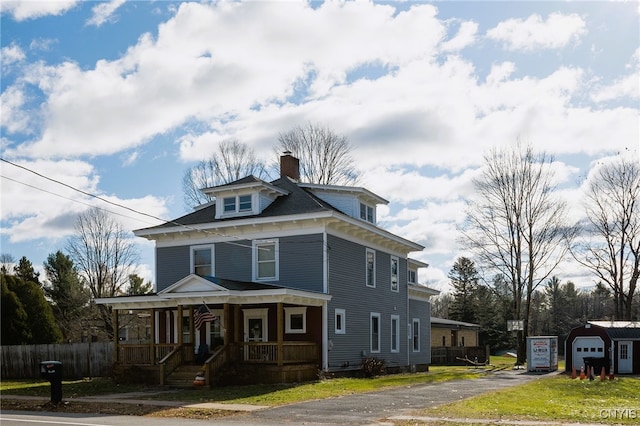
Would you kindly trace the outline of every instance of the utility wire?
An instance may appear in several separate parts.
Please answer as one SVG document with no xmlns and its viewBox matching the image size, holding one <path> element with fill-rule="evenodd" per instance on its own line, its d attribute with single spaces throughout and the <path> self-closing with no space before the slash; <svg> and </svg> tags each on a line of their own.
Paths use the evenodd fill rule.
<svg viewBox="0 0 640 426">
<path fill-rule="evenodd" d="M 120 213 L 110 210 L 106 209 L 75 199 L 54 192 L 14 179 L 0 174 L 0 176 L 4 179 L 38 190 L 67 200 L 81 204 L 101 210 L 109 213 L 123 217 L 140 221 L 153 225 L 154 223 L 150 222 L 146 222 L 138 218 Z"/>
<path fill-rule="evenodd" d="M 4 162 L 33 174 L 39 177 L 63 186 L 85 195 L 99 200 L 108 204 L 116 206 L 140 215 L 152 218 L 156 220 L 191 230 L 228 238 L 233 238 L 239 240 L 243 240 L 240 237 L 228 235 L 207 230 L 200 229 L 171 220 L 167 220 L 154 215 L 142 212 L 115 202 L 108 200 L 102 197 L 77 188 L 53 178 L 44 175 L 31 169 L 0 157 L 0 161 Z M 229 241 L 225 241 L 225 243 L 247 248 L 254 248 L 251 246 L 246 244 L 236 243 Z M 76 200 L 70 200 L 78 202 L 86 204 Z M 12 180 L 16 180 L 10 178 L 6 178 Z M 24 184 L 28 186 L 32 185 Z"/>
<path fill-rule="evenodd" d="M 227 238 L 242 240 L 242 238 L 213 231 L 204 229 L 199 229 L 173 220 L 169 220 L 162 218 L 128 207 L 72 186 L 68 184 L 42 174 L 24 166 L 15 163 L 0 157 L 0 161 L 4 162 L 33 174 L 39 177 L 63 186 L 72 190 L 114 206 L 119 207 L 137 214 L 190 230 Z M 0 176 L 3 178 L 56 196 L 91 207 L 94 207 L 110 213 L 151 224 L 152 223 L 139 219 L 99 207 L 52 192 L 17 180 L 6 176 Z M 223 241 L 222 243 L 253 249 L 252 245 L 243 244 L 230 241 Z M 306 241 L 297 243 L 312 243 L 321 242 L 321 239 L 316 241 Z"/>
</svg>

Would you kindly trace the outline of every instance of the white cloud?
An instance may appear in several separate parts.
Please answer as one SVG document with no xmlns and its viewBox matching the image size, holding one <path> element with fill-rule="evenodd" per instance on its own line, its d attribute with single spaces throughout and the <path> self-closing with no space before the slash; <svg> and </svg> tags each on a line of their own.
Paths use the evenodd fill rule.
<svg viewBox="0 0 640 426">
<path fill-rule="evenodd" d="M 0 9 L 2 14 L 6 13 L 11 14 L 16 21 L 20 21 L 39 18 L 49 15 L 61 15 L 77 5 L 81 1 L 77 0 L 55 0 L 51 1 L 17 0 L 8 0 L 0 3 Z"/>
<path fill-rule="evenodd" d="M 600 88 L 591 94 L 591 99 L 595 102 L 604 102 L 622 98 L 635 99 L 640 99 L 640 73 L 634 73 L 632 74 L 617 80 L 612 84 L 608 86 Z"/>
<path fill-rule="evenodd" d="M 3 180 L 2 185 L 3 199 L 10 199 L 11 203 L 3 203 L 1 211 L 2 233 L 8 236 L 11 242 L 34 241 L 39 239 L 56 240 L 69 236 L 72 232 L 77 215 L 94 205 L 114 213 L 126 229 L 133 229 L 158 224 L 160 221 L 96 199 L 37 175 L 26 170 L 3 162 L 2 169 Z M 33 162 L 27 161 L 13 161 L 18 165 L 88 193 L 96 194 L 109 201 L 133 209 L 161 217 L 167 213 L 164 199 L 148 196 L 136 199 L 125 199 L 100 193 L 98 188 L 99 178 L 90 164 L 82 161 L 56 161 L 38 160 Z"/>
<path fill-rule="evenodd" d="M 87 20 L 87 25 L 94 25 L 99 27 L 106 22 L 114 20 L 114 14 L 117 9 L 124 4 L 126 0 L 112 0 L 105 3 L 101 3 L 97 5 L 92 8 L 92 16 Z"/>
<path fill-rule="evenodd" d="M 627 98 L 633 100 L 640 99 L 640 47 L 632 55 L 629 62 L 625 67 L 631 70 L 631 74 L 619 78 L 611 84 L 606 86 L 600 87 L 591 94 L 591 99 L 595 102 L 604 102 L 623 98 Z"/>
<path fill-rule="evenodd" d="M 17 62 L 24 60 L 26 56 L 23 51 L 19 46 L 13 43 L 8 46 L 2 47 L 0 54 L 1 58 L 2 56 L 2 61 L 3 67 L 11 64 Z"/>
<path fill-rule="evenodd" d="M 511 50 L 559 49 L 573 42 L 577 42 L 587 32 L 586 23 L 579 15 L 575 14 L 564 15 L 559 13 L 551 13 L 545 22 L 539 14 L 530 15 L 526 20 L 518 19 L 509 19 L 500 23 L 495 27 L 487 31 L 487 37 L 503 43 L 506 49 Z"/>
<path fill-rule="evenodd" d="M 477 22 L 466 21 L 461 23 L 460 27 L 456 35 L 452 39 L 447 41 L 443 43 L 442 48 L 443 51 L 458 51 L 463 49 L 475 43 L 478 26 Z"/>
<path fill-rule="evenodd" d="M 23 108 L 25 101 L 25 96 L 22 90 L 19 87 L 15 86 L 9 86 L 0 96 L 0 104 L 2 108 L 1 121 L 1 125 L 8 133 L 29 132 L 30 116 Z"/>
</svg>

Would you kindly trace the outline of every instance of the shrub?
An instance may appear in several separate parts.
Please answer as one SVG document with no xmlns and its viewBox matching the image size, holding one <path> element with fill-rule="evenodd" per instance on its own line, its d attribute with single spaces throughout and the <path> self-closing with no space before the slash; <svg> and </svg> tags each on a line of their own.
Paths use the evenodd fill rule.
<svg viewBox="0 0 640 426">
<path fill-rule="evenodd" d="M 361 369 L 364 376 L 370 378 L 381 375 L 385 373 L 385 361 L 374 357 L 370 357 L 368 358 L 364 358 L 362 361 Z"/>
</svg>

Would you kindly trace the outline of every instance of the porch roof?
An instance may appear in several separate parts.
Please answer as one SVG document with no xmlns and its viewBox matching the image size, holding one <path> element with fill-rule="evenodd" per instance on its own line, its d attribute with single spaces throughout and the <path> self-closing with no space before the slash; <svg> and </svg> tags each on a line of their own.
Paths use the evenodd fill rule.
<svg viewBox="0 0 640 426">
<path fill-rule="evenodd" d="M 97 298 L 95 303 L 109 305 L 117 309 L 143 309 L 176 307 L 180 305 L 191 305 L 228 303 L 235 304 L 285 303 L 309 306 L 320 306 L 327 301 L 331 300 L 331 295 L 295 289 L 260 283 L 229 280 L 213 277 L 205 277 L 191 274 L 156 294 L 136 296 L 120 296 L 108 298 Z"/>
</svg>

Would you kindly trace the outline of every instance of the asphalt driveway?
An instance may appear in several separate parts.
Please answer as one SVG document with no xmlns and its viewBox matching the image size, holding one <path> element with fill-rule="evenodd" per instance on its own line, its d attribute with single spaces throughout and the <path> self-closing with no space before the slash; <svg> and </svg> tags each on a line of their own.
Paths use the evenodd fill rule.
<svg viewBox="0 0 640 426">
<path fill-rule="evenodd" d="M 234 423 L 267 425 L 290 424 L 339 425 L 343 424 L 356 425 L 378 424 L 386 418 L 402 415 L 415 410 L 453 402 L 487 392 L 517 385 L 546 376 L 547 374 L 532 374 L 522 370 L 507 370 L 492 373 L 478 379 L 430 384 L 416 385 L 373 392 L 305 402 L 255 411 L 224 419 L 225 425 Z"/>
</svg>

